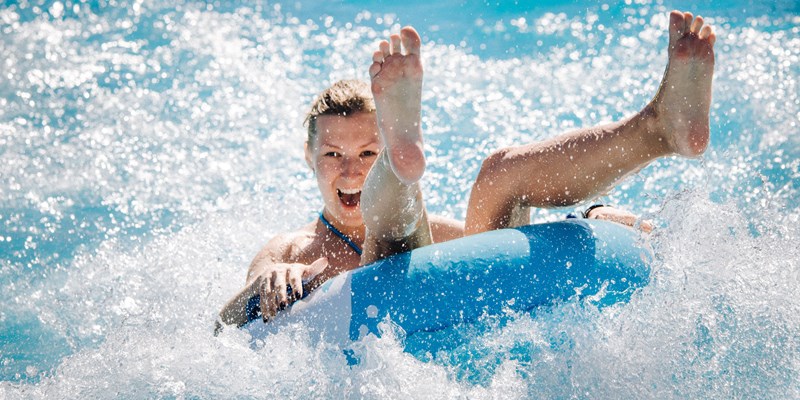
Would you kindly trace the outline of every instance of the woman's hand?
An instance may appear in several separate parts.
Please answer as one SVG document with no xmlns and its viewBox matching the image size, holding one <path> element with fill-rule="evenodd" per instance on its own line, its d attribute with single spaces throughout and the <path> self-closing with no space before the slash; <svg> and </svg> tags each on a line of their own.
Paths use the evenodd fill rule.
<svg viewBox="0 0 800 400">
<path fill-rule="evenodd" d="M 650 221 L 642 220 L 637 216 L 627 211 L 608 206 L 603 206 L 591 209 L 586 217 L 590 219 L 595 219 L 606 220 L 637 228 L 649 234 L 653 229 L 653 225 Z"/>
<path fill-rule="evenodd" d="M 309 281 L 328 267 L 328 259 L 323 257 L 308 265 L 296 263 L 272 263 L 256 267 L 249 286 L 251 296 L 260 295 L 260 310 L 265 323 L 276 315 L 279 311 L 303 297 L 304 288 L 303 283 Z M 290 297 L 286 286 L 291 286 L 292 292 Z"/>
<path fill-rule="evenodd" d="M 253 297 L 258 295 L 260 299 L 260 309 L 265 323 L 277 314 L 280 306 L 285 306 L 303 297 L 303 281 L 311 280 L 328 266 L 327 258 L 321 258 L 309 265 L 293 263 L 262 263 L 251 269 L 251 277 L 248 284 L 226 303 L 219 315 L 220 319 L 216 324 L 215 335 L 222 331 L 222 324 L 240 327 L 249 322 L 248 305 Z M 293 295 L 290 300 L 287 291 L 287 284 L 291 285 Z"/>
</svg>

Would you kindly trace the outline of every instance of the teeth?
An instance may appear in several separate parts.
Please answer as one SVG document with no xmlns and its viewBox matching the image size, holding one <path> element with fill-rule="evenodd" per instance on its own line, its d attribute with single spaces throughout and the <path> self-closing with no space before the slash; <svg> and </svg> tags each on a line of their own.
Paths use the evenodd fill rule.
<svg viewBox="0 0 800 400">
<path fill-rule="evenodd" d="M 343 194 L 356 194 L 361 192 L 361 189 L 337 189 Z"/>
</svg>

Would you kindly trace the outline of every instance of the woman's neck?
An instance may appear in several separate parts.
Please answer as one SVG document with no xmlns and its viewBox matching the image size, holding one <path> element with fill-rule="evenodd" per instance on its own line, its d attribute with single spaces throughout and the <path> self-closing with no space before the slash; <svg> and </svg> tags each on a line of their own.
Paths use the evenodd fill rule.
<svg viewBox="0 0 800 400">
<path fill-rule="evenodd" d="M 328 210 L 323 210 L 322 214 L 327 221 L 337 230 L 346 236 L 351 240 L 360 246 L 363 244 L 365 233 L 365 226 L 362 224 L 356 227 L 346 225 L 337 219 L 331 216 L 332 215 L 326 211 Z"/>
</svg>

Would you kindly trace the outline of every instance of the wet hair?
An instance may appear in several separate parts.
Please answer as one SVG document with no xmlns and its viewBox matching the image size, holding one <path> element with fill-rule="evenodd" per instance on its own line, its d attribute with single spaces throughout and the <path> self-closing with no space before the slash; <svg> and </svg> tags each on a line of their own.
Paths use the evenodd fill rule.
<svg viewBox="0 0 800 400">
<path fill-rule="evenodd" d="M 315 100 L 312 104 L 311 109 L 308 113 L 304 123 L 307 127 L 308 136 L 307 139 L 309 143 L 313 143 L 313 139 L 316 137 L 317 129 L 316 122 L 318 117 L 322 115 L 331 115 L 346 116 L 361 112 L 375 112 L 376 109 L 372 94 L 368 83 L 360 80 L 340 80 L 322 92 Z"/>
</svg>

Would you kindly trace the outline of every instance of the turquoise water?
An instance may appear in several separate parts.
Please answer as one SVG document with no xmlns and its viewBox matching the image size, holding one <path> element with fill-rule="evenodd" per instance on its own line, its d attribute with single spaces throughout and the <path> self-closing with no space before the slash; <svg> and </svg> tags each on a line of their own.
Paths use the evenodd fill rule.
<svg viewBox="0 0 800 400">
<path fill-rule="evenodd" d="M 287 329 L 259 350 L 251 350 L 242 331 L 213 338 L 211 322 L 222 303 L 241 285 L 248 262 L 268 238 L 310 219 L 322 204 L 302 159 L 303 116 L 314 95 L 338 78 L 367 77 L 366 68 L 376 41 L 410 23 L 423 34 L 426 73 L 423 113 L 429 169 L 423 181 L 430 211 L 463 219 L 470 185 L 484 156 L 497 147 L 547 138 L 575 127 L 593 125 L 635 112 L 655 93 L 666 61 L 666 14 L 677 2 L 442 2 L 390 2 L 176 3 L 150 1 L 86 2 L 5 2 L 0 8 L 0 382 L 1 398 L 304 397 L 419 397 L 604 398 L 800 398 L 800 359 L 798 213 L 800 206 L 800 89 L 800 10 L 796 2 L 701 1 L 688 10 L 705 16 L 718 32 L 711 147 L 701 160 L 666 159 L 645 168 L 602 199 L 652 218 L 661 228 L 649 239 L 657 254 L 653 282 L 626 306 L 602 311 L 567 303 L 532 317 L 520 314 L 507 324 L 489 319 L 451 331 L 462 344 L 450 353 L 412 356 L 401 351 L 402 332 L 356 344 L 362 364 L 350 368 L 340 350 L 310 340 L 301 329 Z M 536 221 L 561 218 L 569 210 L 535 211 Z"/>
</svg>

